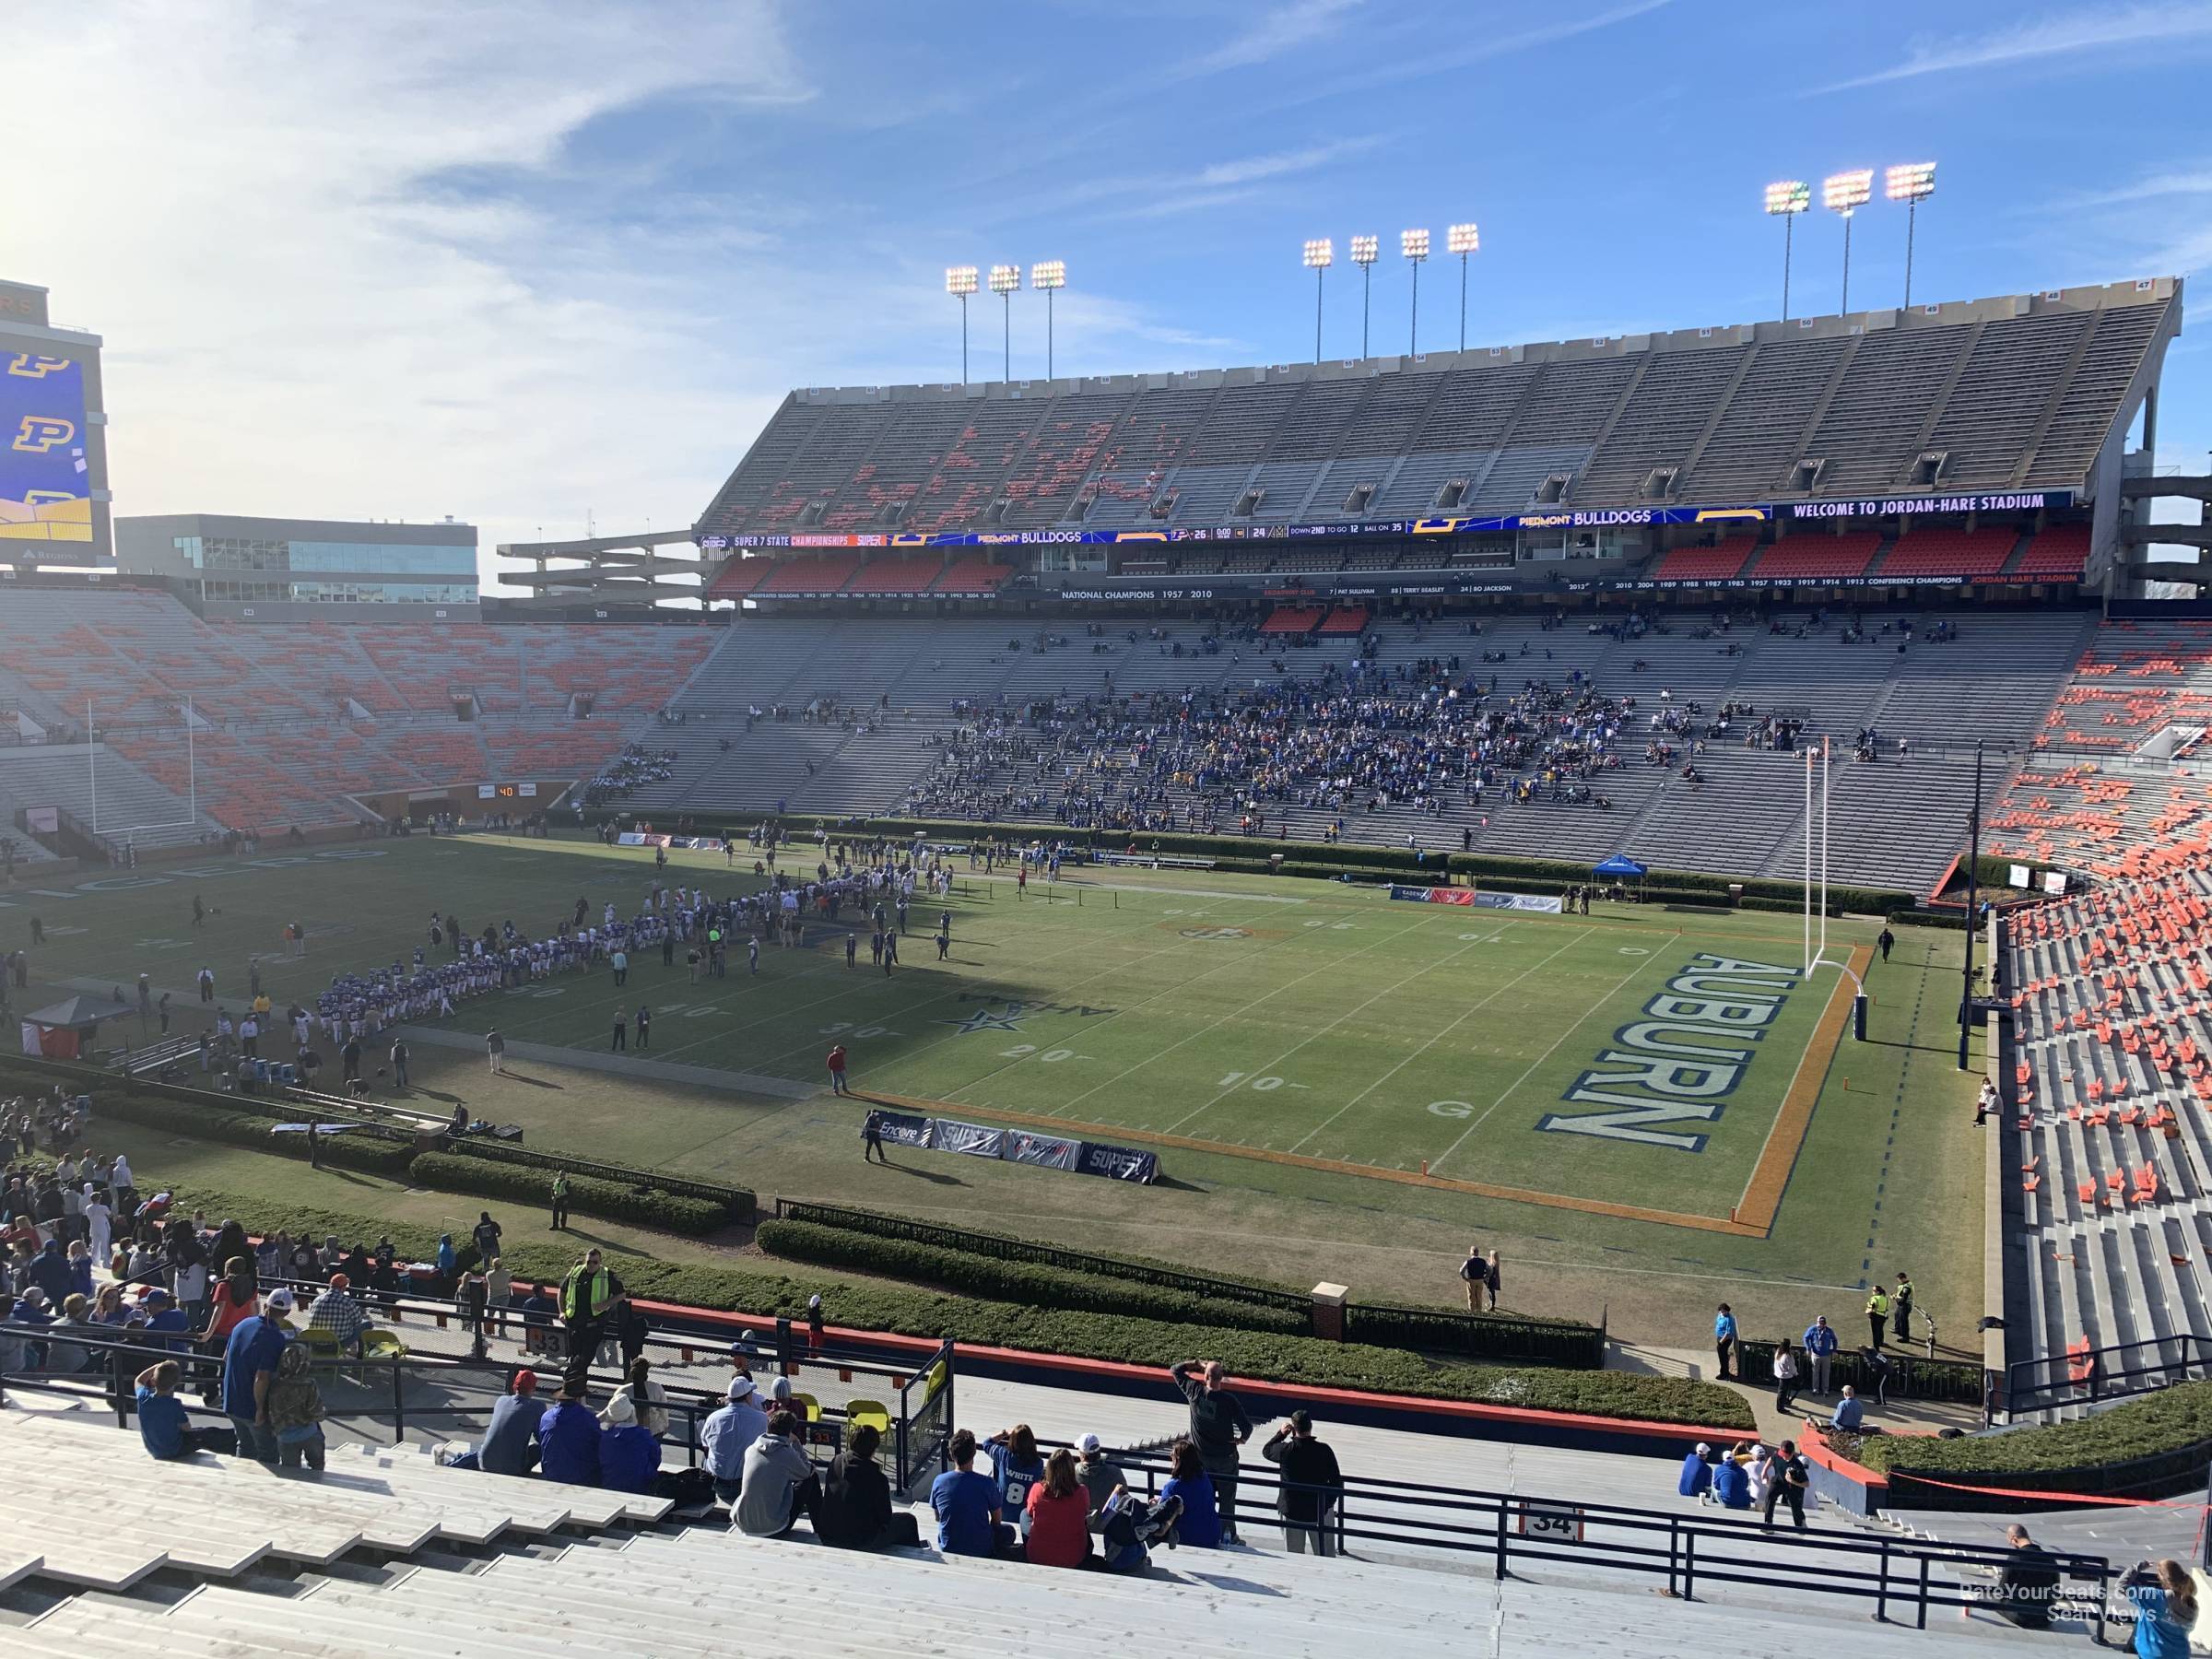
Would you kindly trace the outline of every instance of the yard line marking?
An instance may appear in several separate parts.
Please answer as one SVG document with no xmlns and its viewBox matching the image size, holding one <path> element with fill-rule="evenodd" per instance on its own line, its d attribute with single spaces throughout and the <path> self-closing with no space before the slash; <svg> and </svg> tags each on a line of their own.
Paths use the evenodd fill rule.
<svg viewBox="0 0 2212 1659">
<path fill-rule="evenodd" d="M 1326 1034 L 1340 1024 L 1437 968 L 1447 964 L 1476 947 L 1473 943 L 1460 945 L 1457 949 L 1437 961 L 1426 965 L 1374 994 L 1355 1007 L 1339 1015 L 1281 1054 L 1255 1068 L 1256 1074 L 1268 1075 L 1297 1053 Z M 1236 1091 L 1239 1084 L 1220 1090 L 1207 1101 L 1167 1126 L 1167 1133 L 1173 1133 Z"/>
<path fill-rule="evenodd" d="M 1436 918 L 1421 917 L 1406 928 L 1361 947 L 1345 956 L 1334 958 L 1307 973 L 1277 987 L 1183 1038 L 1158 1051 L 1089 1089 L 1061 1103 L 1057 1110 L 1065 1112 L 1104 1088 L 1112 1087 L 1135 1072 L 1249 1011 L 1259 1005 L 1320 973 L 1337 968 L 1352 958 L 1389 944 Z"/>
<path fill-rule="evenodd" d="M 1546 966 L 1559 955 L 1590 936 L 1596 930 L 1586 930 L 1514 979 L 1500 986 L 1488 995 L 1476 1003 L 1360 1091 L 1287 1149 L 1295 1152 L 1371 1093 L 1488 1004 L 1522 982 L 1531 974 Z"/>
<path fill-rule="evenodd" d="M 1060 986 L 1060 995 L 1065 995 L 1070 991 L 1077 991 L 1087 984 L 1094 984 L 1099 980 L 1105 980 L 1118 973 L 1126 973 L 1129 969 L 1133 969 L 1151 960 L 1156 956 L 1166 956 L 1167 952 L 1181 948 L 1184 942 L 1182 934 L 1177 934 L 1177 941 L 1172 945 L 1163 945 L 1156 951 L 1147 951 L 1134 962 L 1120 962 L 1110 969 L 1103 969 L 1098 973 L 1094 973 L 1085 980 L 1075 980 L 1075 983 L 1067 986 Z M 939 1038 L 934 1041 L 926 1041 L 918 1049 L 909 1049 L 901 1052 L 897 1064 L 905 1064 L 918 1055 L 923 1055 L 933 1049 L 940 1049 L 954 1038 L 960 1038 L 960 1030 L 954 1030 L 945 1038 Z M 1251 959 L 1244 956 L 1230 956 L 1210 969 L 1206 969 L 1200 973 L 1193 973 L 1188 980 L 1181 980 L 1173 986 L 1167 986 L 1171 990 L 1206 977 L 1206 973 L 1210 973 L 1219 967 L 1228 967 L 1234 962 L 1247 962 Z M 975 1077 L 960 1085 L 960 1090 L 953 1090 L 953 1093 L 959 1093 L 982 1082 L 982 1077 L 989 1077 L 998 1071 L 1005 1071 L 1005 1066 L 994 1066 L 979 1077 Z M 1296 935 L 1287 935 L 1269 944 L 1265 949 L 1272 949 L 1278 945 L 1288 945 Z M 1227 923 L 1231 927 L 1244 920 L 1259 920 L 1255 915 L 1251 918 L 1237 918 L 1237 923 Z M 1082 1095 L 1077 1095 L 1077 1100 L 1082 1100 Z"/>
<path fill-rule="evenodd" d="M 1124 1014 L 1187 988 L 1210 974 L 1230 967 L 1249 964 L 1252 956 L 1232 954 L 1205 969 L 1084 1027 L 1085 1031 L 1094 1030 Z M 1021 1063 L 1022 1056 L 993 1067 L 959 1084 L 944 1097 L 952 1103 L 964 1103 L 959 1098 L 1005 1070 Z M 1265 943 L 1255 955 L 1289 944 L 1305 935 L 1287 933 L 1283 937 Z"/>
<path fill-rule="evenodd" d="M 1613 989 L 1593 1003 L 1574 1023 L 1566 1029 L 1509 1088 L 1499 1095 L 1439 1157 L 1429 1161 L 1432 1171 L 1459 1147 L 1500 1105 L 1528 1079 L 1590 1016 L 1610 1000 L 1639 972 L 1651 964 L 1665 959 L 1654 954 L 1639 960 Z"/>
</svg>

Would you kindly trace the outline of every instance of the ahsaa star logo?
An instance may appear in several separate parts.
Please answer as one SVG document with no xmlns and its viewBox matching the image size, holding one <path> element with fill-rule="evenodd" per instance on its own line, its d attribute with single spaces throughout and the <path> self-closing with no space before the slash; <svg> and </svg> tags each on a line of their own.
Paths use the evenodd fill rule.
<svg viewBox="0 0 2212 1659">
<path fill-rule="evenodd" d="M 955 1026 L 962 1034 L 994 1030 L 1018 1033 L 1022 1030 L 1019 1021 L 1027 1006 L 1022 1002 L 1009 1002 L 1001 1012 L 994 1013 L 985 1006 L 960 1020 L 940 1020 L 935 1022 Z"/>
</svg>

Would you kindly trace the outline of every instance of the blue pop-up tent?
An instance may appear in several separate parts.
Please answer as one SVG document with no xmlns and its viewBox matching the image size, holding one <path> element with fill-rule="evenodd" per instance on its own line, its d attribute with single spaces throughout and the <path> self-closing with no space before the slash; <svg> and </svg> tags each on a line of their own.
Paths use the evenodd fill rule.
<svg viewBox="0 0 2212 1659">
<path fill-rule="evenodd" d="M 1641 878 L 1648 874 L 1648 867 L 1622 853 L 1616 853 L 1594 867 L 1593 875 L 1599 877 L 1628 878 Z"/>
</svg>

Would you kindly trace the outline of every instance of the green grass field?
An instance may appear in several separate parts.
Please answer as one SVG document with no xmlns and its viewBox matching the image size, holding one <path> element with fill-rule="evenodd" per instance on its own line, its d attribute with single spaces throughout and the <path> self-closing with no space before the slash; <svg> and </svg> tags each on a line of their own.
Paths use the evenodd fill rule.
<svg viewBox="0 0 2212 1659">
<path fill-rule="evenodd" d="M 1971 1096 L 1945 1053 L 1958 936 L 1911 932 L 1893 963 L 1871 971 L 1875 1041 L 1850 1041 L 1832 968 L 1805 981 L 1796 917 L 1615 906 L 1585 919 L 1390 901 L 1379 891 L 1262 877 L 1104 871 L 1051 891 L 963 877 L 953 899 L 951 960 L 935 961 L 935 904 L 915 905 L 896 971 L 845 967 L 841 928 L 696 985 L 650 954 L 618 993 L 604 971 L 465 1004 L 451 1024 L 471 1040 L 495 1023 L 512 1041 L 577 1051 L 574 1063 L 510 1063 L 518 1079 L 491 1079 L 475 1054 L 417 1044 L 418 1089 L 526 1126 L 535 1141 L 742 1180 L 765 1192 L 861 1201 L 1066 1237 L 1059 1219 L 1107 1243 L 1243 1269 L 1397 1282 L 1416 1300 L 1449 1297 L 1448 1267 L 1472 1234 L 1500 1246 L 1589 1315 L 1609 1303 L 1617 1328 L 1696 1347 L 1695 1308 L 1731 1294 L 1740 1306 L 1794 1286 L 1846 1292 L 1874 1273 L 1908 1265 L 1940 1320 L 1947 1279 L 1959 1280 L 1957 1318 L 1978 1294 L 1979 1145 L 1953 1105 Z M 650 855 L 580 842 L 475 839 L 375 843 L 8 892 L 0 935 L 14 943 L 31 912 L 47 924 L 33 994 L 148 973 L 187 1011 L 191 977 L 205 960 L 235 1008 L 255 952 L 273 996 L 307 998 L 337 970 L 387 962 L 421 944 L 432 908 L 545 933 L 582 898 L 631 909 L 653 879 Z M 830 1043 L 848 1045 L 856 1090 L 948 1114 L 1086 1125 L 1097 1138 L 1158 1146 L 1170 1181 L 1150 1192 L 947 1155 L 907 1155 L 920 1179 L 860 1169 L 857 1103 L 794 1096 L 767 1079 L 819 1084 Z M 606 1057 L 614 1010 L 653 1007 L 652 1058 L 723 1074 L 719 1088 L 638 1075 L 633 1059 Z M 750 880 L 681 854 L 672 878 L 707 872 L 715 891 Z M 1865 946 L 1874 925 L 1830 924 L 1830 957 Z M 311 932 L 304 961 L 282 957 L 282 924 L 297 916 Z M 1832 1293 L 1818 1311 L 1855 1313 L 1855 1300 Z M 195 889 L 216 912 L 193 928 Z"/>
</svg>

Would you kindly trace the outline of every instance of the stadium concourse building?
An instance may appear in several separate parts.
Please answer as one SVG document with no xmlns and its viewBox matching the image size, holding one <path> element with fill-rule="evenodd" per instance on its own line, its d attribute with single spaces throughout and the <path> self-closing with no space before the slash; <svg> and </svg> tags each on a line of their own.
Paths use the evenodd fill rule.
<svg viewBox="0 0 2212 1659">
<path fill-rule="evenodd" d="M 1382 602 L 1680 594 L 1777 590 L 1866 605 L 1926 588 L 2116 596 L 2145 575 L 2138 507 L 2169 481 L 2151 479 L 2160 368 L 2182 318 L 2182 281 L 2159 279 L 1833 316 L 1364 360 L 1026 382 L 804 390 L 792 392 L 695 524 L 695 540 L 715 560 L 707 596 L 751 607 L 929 611 L 1293 604 L 1325 626 L 1334 607 Z"/>
<path fill-rule="evenodd" d="M 124 518 L 114 523 L 118 567 L 126 575 L 158 578 L 201 614 L 249 621 L 279 622 L 305 619 L 474 620 L 478 617 L 477 531 L 450 519 L 432 524 L 277 519 L 192 513 Z"/>
</svg>

